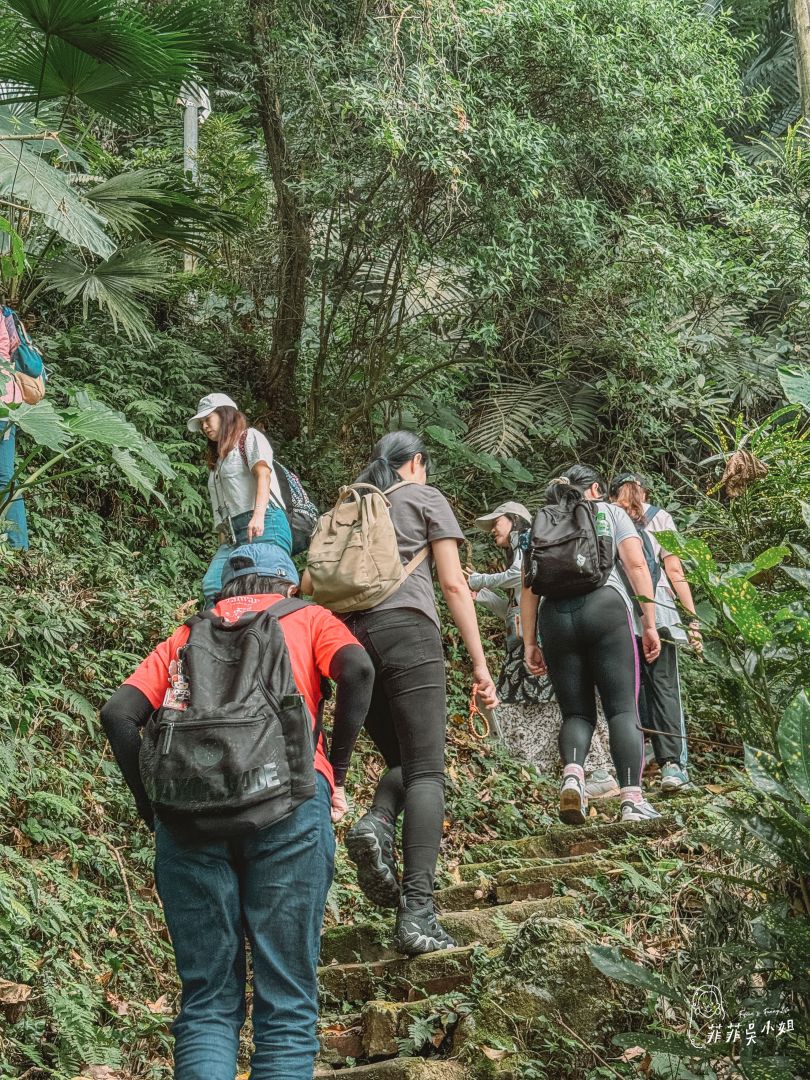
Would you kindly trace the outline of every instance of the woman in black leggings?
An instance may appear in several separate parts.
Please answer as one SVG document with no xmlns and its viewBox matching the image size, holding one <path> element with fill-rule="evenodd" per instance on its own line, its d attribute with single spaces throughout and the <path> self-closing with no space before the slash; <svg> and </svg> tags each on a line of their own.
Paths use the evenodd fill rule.
<svg viewBox="0 0 810 1080">
<path fill-rule="evenodd" d="M 428 452 L 419 437 L 409 432 L 393 432 L 380 439 L 374 450 L 373 460 L 357 479 L 386 491 L 402 564 L 406 565 L 428 547 L 430 556 L 417 565 L 394 594 L 370 610 L 344 616 L 345 622 L 370 655 L 375 668 L 375 684 L 365 727 L 389 767 L 378 786 L 371 809 L 347 833 L 347 850 L 358 869 L 358 881 L 365 894 L 380 906 L 398 907 L 394 945 L 402 952 L 417 954 L 456 945 L 436 920 L 433 902 L 434 877 L 444 821 L 444 760 L 446 713 L 446 672 L 431 570 L 433 562 L 446 602 L 473 661 L 474 691 L 488 708 L 497 705 L 496 691 L 484 657 L 473 604 L 457 551 L 464 536 L 445 497 L 427 482 Z M 403 814 L 402 848 L 403 872 L 400 889 L 393 853 L 394 832 L 399 813 Z"/>
<path fill-rule="evenodd" d="M 641 820 L 660 816 L 642 797 L 641 782 L 644 761 L 643 736 L 638 714 L 639 671 L 633 604 L 615 566 L 604 584 L 583 595 L 565 599 L 544 598 L 538 612 L 539 597 L 524 586 L 521 599 L 526 665 L 534 675 L 548 671 L 563 717 L 558 743 L 564 768 L 560 800 L 560 818 L 567 823 L 582 824 L 587 818 L 584 765 L 596 722 L 595 685 L 599 691 L 608 723 L 611 754 L 621 790 L 621 820 Z M 546 502 L 570 506 L 582 499 L 599 503 L 596 513 L 597 534 L 610 536 L 635 596 L 653 597 L 653 586 L 638 533 L 628 515 L 617 506 L 604 502 L 605 486 L 598 472 L 586 465 L 576 465 L 554 479 L 546 490 Z M 661 651 L 655 623 L 655 603 L 640 603 L 642 646 L 646 660 L 653 661 Z M 537 627 L 543 651 L 537 641 Z"/>
</svg>

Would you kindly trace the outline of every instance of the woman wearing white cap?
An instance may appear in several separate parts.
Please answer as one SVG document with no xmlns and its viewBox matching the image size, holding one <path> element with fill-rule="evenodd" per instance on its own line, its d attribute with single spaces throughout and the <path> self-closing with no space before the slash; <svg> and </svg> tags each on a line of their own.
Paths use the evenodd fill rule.
<svg viewBox="0 0 810 1080">
<path fill-rule="evenodd" d="M 524 505 L 508 500 L 475 521 L 506 554 L 507 568 L 500 572 L 487 574 L 471 572 L 468 583 L 476 601 L 504 620 L 506 627 L 506 656 L 497 684 L 499 704 L 495 716 L 500 737 L 513 756 L 532 765 L 543 775 L 556 775 L 560 766 L 558 737 L 562 716 L 548 677 L 530 675 L 525 668 L 520 609 L 523 559 L 532 517 Z M 604 717 L 600 710 L 600 721 L 595 732 L 586 764 L 587 771 L 612 767 Z"/>
<path fill-rule="evenodd" d="M 273 450 L 263 433 L 248 425 L 247 419 L 230 396 L 215 393 L 206 396 L 199 402 L 196 414 L 187 422 L 188 431 L 202 431 L 208 441 L 206 455 L 209 472 L 208 485 L 215 526 L 220 538 L 220 545 L 203 579 L 203 592 L 209 606 L 220 593 L 222 569 L 235 547 L 245 543 L 273 543 L 290 555 L 292 547 L 292 537 L 280 487 L 273 466 Z"/>
</svg>

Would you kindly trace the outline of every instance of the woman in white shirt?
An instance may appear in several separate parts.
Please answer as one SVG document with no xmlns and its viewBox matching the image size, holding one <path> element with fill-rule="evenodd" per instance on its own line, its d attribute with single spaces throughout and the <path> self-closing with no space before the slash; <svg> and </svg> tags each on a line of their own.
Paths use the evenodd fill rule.
<svg viewBox="0 0 810 1080">
<path fill-rule="evenodd" d="M 676 532 L 675 524 L 670 514 L 662 508 L 651 505 L 647 499 L 647 483 L 635 473 L 622 473 L 610 483 L 611 501 L 624 509 L 637 527 L 646 531 L 660 569 L 655 592 L 657 625 L 662 644 L 661 655 L 652 663 L 642 662 L 639 704 L 644 726 L 649 729 L 655 757 L 661 769 L 661 789 L 667 795 L 690 789 L 686 730 L 679 682 L 678 649 L 689 644 L 699 652 L 701 645 L 699 624 L 696 620 L 694 601 L 680 558 L 662 548 L 655 533 Z M 681 607 L 692 616 L 685 629 L 675 601 L 676 595 Z"/>
<path fill-rule="evenodd" d="M 188 431 L 202 431 L 208 441 L 206 455 L 209 472 L 208 487 L 215 527 L 221 542 L 203 578 L 203 591 L 207 607 L 213 603 L 221 591 L 221 573 L 232 551 L 244 543 L 273 543 L 289 555 L 292 547 L 291 532 L 281 492 L 273 466 L 273 451 L 266 437 L 256 429 L 249 427 L 246 417 L 231 398 L 223 394 L 209 394 L 199 402 L 196 414 L 187 422 Z"/>
</svg>

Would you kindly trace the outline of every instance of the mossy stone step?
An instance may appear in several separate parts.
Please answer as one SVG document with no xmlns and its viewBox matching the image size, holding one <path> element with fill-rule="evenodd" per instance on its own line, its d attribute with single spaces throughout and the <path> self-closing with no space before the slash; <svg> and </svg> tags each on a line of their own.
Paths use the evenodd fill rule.
<svg viewBox="0 0 810 1080">
<path fill-rule="evenodd" d="M 326 1080 L 330 1078 L 342 1080 L 404 1080 L 465 1080 L 469 1075 L 460 1063 L 455 1061 L 429 1060 L 418 1058 L 397 1058 L 373 1064 L 364 1065 L 335 1072 L 331 1069 L 319 1069 L 315 1074 L 314 1080 Z"/>
<path fill-rule="evenodd" d="M 473 845 L 468 851 L 472 862 L 491 862 L 503 858 L 549 858 L 591 854 L 629 838 L 654 839 L 665 836 L 680 827 L 672 817 L 667 816 L 640 822 L 587 823 L 580 826 L 552 825 L 543 833 L 511 841 L 492 841 Z"/>
<path fill-rule="evenodd" d="M 473 883 L 479 880 L 490 878 L 511 867 L 518 869 L 533 867 L 550 867 L 563 866 L 577 863 L 590 856 L 575 856 L 565 858 L 543 857 L 526 858 L 522 857 L 503 857 L 493 861 L 459 864 L 454 871 L 461 879 L 461 883 Z"/>
<path fill-rule="evenodd" d="M 469 984 L 472 974 L 475 946 L 436 952 L 413 958 L 401 956 L 369 963 L 331 964 L 318 969 L 320 991 L 334 999 L 350 1002 L 365 1002 L 385 996 L 401 1002 L 417 995 L 443 994 Z"/>
<path fill-rule="evenodd" d="M 564 860 L 548 863 L 534 862 L 530 865 L 519 865 L 513 869 L 497 870 L 491 869 L 487 874 L 480 873 L 472 880 L 440 890 L 436 894 L 437 905 L 441 913 L 466 908 L 483 908 L 511 903 L 515 901 L 544 899 L 553 896 L 558 887 L 571 888 L 581 886 L 583 879 L 610 871 L 612 865 L 610 859 L 584 856 L 573 860 Z M 492 869 L 498 864 L 489 864 Z"/>
<path fill-rule="evenodd" d="M 570 900 L 564 897 L 547 897 L 542 899 L 522 901 L 486 908 L 444 912 L 441 921 L 446 930 L 462 945 L 478 943 L 493 947 L 503 941 L 502 919 L 517 924 L 538 913 L 553 917 L 568 911 Z M 373 963 L 397 958 L 399 954 L 390 946 L 391 927 L 382 933 L 378 923 L 344 927 L 335 927 L 324 931 L 321 940 L 321 963 L 329 966 L 336 962 L 349 965 L 359 962 Z"/>
</svg>

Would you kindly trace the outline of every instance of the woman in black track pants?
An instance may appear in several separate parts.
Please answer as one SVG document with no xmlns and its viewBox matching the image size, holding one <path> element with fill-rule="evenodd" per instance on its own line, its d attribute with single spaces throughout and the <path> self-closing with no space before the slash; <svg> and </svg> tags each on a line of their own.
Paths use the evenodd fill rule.
<svg viewBox="0 0 810 1080">
<path fill-rule="evenodd" d="M 418 954 L 456 945 L 437 921 L 433 904 L 434 877 L 444 822 L 444 765 L 446 714 L 446 672 L 431 570 L 432 562 L 448 606 L 473 662 L 474 689 L 485 706 L 495 707 L 498 697 L 484 657 L 473 603 L 457 551 L 464 536 L 444 495 L 427 483 L 428 453 L 422 441 L 411 432 L 393 432 L 383 437 L 375 447 L 372 461 L 357 479 L 386 491 L 400 556 L 405 566 L 427 547 L 430 555 L 413 570 L 394 594 L 370 610 L 343 616 L 347 626 L 369 653 L 375 668 L 375 684 L 364 727 L 389 766 L 378 786 L 371 809 L 349 830 L 346 839 L 348 854 L 357 867 L 359 883 L 365 894 L 380 906 L 398 907 L 394 945 L 403 953 Z M 397 880 L 393 849 L 396 820 L 403 813 L 401 889 Z"/>
<path fill-rule="evenodd" d="M 596 722 L 595 685 L 599 690 L 608 724 L 610 747 L 621 792 L 621 820 L 637 821 L 660 816 L 642 797 L 641 782 L 644 760 L 644 742 L 638 715 L 639 668 L 632 601 L 615 566 L 604 585 L 584 595 L 565 599 L 542 599 L 524 587 L 521 602 L 526 663 L 533 675 L 548 671 L 563 717 L 558 743 L 564 768 L 560 800 L 560 818 L 570 824 L 584 823 L 587 816 L 584 765 Z M 653 597 L 652 581 L 644 556 L 642 542 L 630 518 L 620 507 L 604 502 L 606 488 L 599 474 L 587 465 L 575 465 L 553 480 L 546 491 L 546 503 L 570 505 L 581 499 L 598 502 L 596 525 L 598 535 L 609 535 L 635 596 Z M 640 635 L 645 658 L 651 662 L 660 654 L 660 642 L 655 623 L 655 603 L 642 603 Z M 537 627 L 543 650 L 537 641 Z"/>
</svg>

